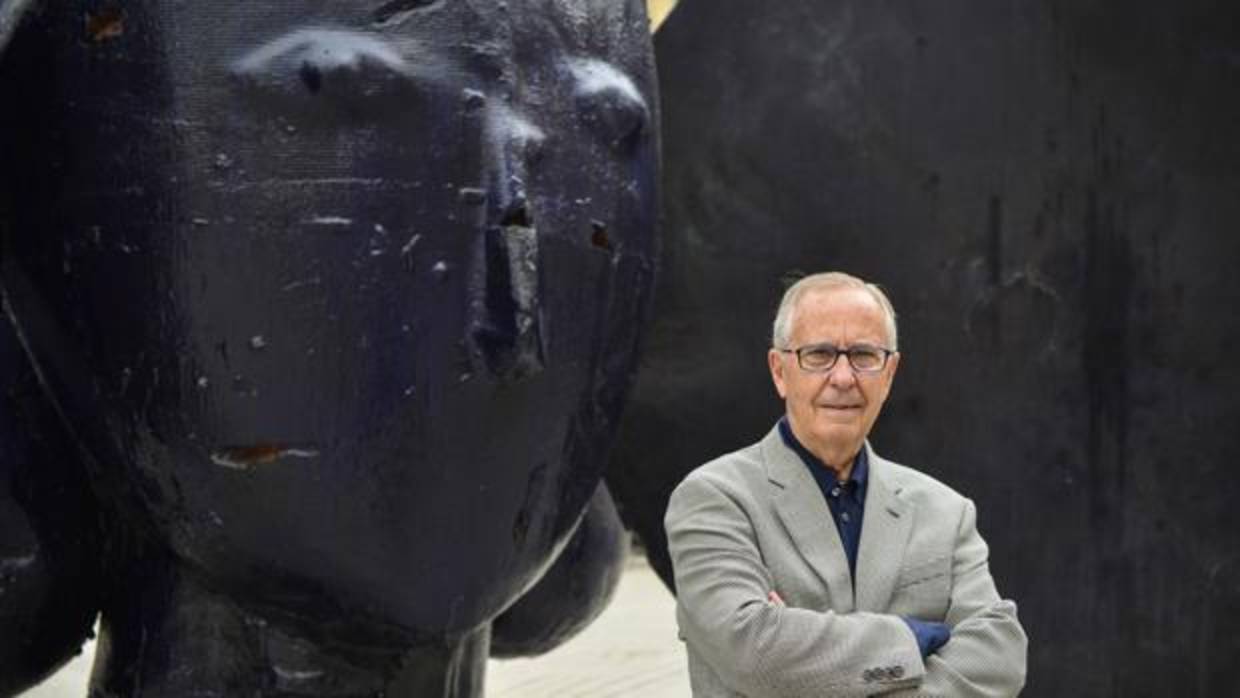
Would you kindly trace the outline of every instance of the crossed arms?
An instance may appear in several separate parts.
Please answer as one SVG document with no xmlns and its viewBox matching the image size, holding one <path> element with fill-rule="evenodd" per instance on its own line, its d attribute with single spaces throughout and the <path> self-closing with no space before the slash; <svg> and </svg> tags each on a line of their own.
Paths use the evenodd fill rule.
<svg viewBox="0 0 1240 698">
<path fill-rule="evenodd" d="M 770 591 L 782 591 L 764 556 L 787 552 L 760 548 L 756 525 L 774 530 L 759 502 L 739 484 L 702 474 L 689 477 L 673 494 L 665 522 L 678 592 L 678 619 L 692 655 L 699 656 L 725 686 L 750 698 L 776 698 L 879 695 L 904 697 L 997 698 L 1017 695 L 1024 683 L 1026 638 L 1016 618 L 1014 604 L 1000 599 L 988 572 L 986 545 L 975 528 L 975 508 L 967 501 L 959 520 L 951 569 L 951 596 L 946 617 L 923 619 L 944 622 L 951 628 L 951 640 L 923 661 L 914 634 L 898 614 L 862 612 L 844 613 L 785 605 L 769 598 Z"/>
</svg>

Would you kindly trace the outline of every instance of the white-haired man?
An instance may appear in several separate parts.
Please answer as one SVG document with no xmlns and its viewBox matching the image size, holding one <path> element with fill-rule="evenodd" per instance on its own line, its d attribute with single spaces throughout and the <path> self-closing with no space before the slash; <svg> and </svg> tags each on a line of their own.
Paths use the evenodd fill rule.
<svg viewBox="0 0 1240 698">
<path fill-rule="evenodd" d="M 974 503 L 929 476 L 878 457 L 865 440 L 889 392 L 899 361 L 895 311 L 879 287 L 838 271 L 807 276 L 788 289 L 777 312 L 768 362 L 775 388 L 787 407 L 785 416 L 760 442 L 705 464 L 691 473 L 672 495 L 665 522 L 678 592 L 678 621 L 687 646 L 694 697 L 738 696 L 779 698 L 870 695 L 998 698 L 1017 695 L 1024 684 L 1027 640 L 1011 601 L 1000 599 L 988 569 L 988 548 L 976 529 Z"/>
</svg>

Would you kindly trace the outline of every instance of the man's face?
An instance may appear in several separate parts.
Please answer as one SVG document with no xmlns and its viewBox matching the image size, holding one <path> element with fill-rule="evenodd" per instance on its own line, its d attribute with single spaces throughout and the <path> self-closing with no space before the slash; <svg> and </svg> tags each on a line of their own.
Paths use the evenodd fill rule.
<svg viewBox="0 0 1240 698">
<path fill-rule="evenodd" d="M 772 349 L 767 357 L 776 389 L 785 402 L 789 421 L 797 438 L 813 453 L 833 467 L 845 466 L 856 453 L 872 427 L 888 394 L 898 364 L 899 354 L 892 355 L 883 369 L 875 373 L 854 372 L 845 356 L 840 356 L 829 372 L 817 373 L 801 370 L 795 354 Z M 829 343 L 841 349 L 862 345 L 890 348 L 884 309 L 869 292 L 860 288 L 845 287 L 812 290 L 802 296 L 794 312 L 788 348 L 794 349 L 810 344 Z"/>
</svg>

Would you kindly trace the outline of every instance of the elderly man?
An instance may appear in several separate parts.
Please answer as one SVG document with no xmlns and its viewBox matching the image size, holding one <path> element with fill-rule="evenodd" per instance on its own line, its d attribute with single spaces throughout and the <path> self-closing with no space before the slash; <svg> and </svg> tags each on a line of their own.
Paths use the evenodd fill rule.
<svg viewBox="0 0 1240 698">
<path fill-rule="evenodd" d="M 925 474 L 880 458 L 865 440 L 890 390 L 899 359 L 894 309 L 879 287 L 843 273 L 824 273 L 806 277 L 788 289 L 777 312 L 768 362 L 775 388 L 786 404 L 786 414 L 760 442 L 707 463 L 691 473 L 672 495 L 665 522 L 678 592 L 678 622 L 687 645 L 693 694 L 698 697 L 891 696 L 993 697 L 1017 695 L 1024 683 L 1027 641 L 1011 601 L 1000 599 L 988 569 L 988 548 L 976 529 L 974 503 Z"/>
</svg>

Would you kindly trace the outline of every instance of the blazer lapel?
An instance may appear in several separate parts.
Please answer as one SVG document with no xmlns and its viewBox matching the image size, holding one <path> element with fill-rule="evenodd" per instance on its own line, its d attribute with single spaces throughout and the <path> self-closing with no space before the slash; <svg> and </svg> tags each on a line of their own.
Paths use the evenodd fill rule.
<svg viewBox="0 0 1240 698">
<path fill-rule="evenodd" d="M 891 464 L 875 455 L 868 443 L 869 471 L 865 509 L 857 562 L 857 611 L 884 612 L 889 604 L 912 528 L 914 515 L 914 506 L 900 497 L 900 488 L 891 481 Z"/>
<path fill-rule="evenodd" d="M 851 613 L 854 609 L 854 594 L 846 554 L 827 505 L 815 480 L 799 457 L 783 443 L 777 427 L 765 437 L 762 444 L 768 479 L 776 488 L 772 498 L 775 510 L 789 534 L 794 545 L 826 585 L 833 610 L 839 613 Z"/>
</svg>

